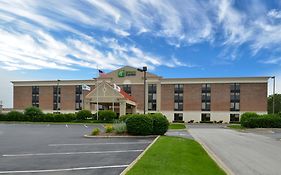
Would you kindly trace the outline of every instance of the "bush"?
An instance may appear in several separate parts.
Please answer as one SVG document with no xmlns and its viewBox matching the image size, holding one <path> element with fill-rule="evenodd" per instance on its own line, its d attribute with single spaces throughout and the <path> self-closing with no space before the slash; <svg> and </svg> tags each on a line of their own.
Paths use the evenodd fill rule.
<svg viewBox="0 0 281 175">
<path fill-rule="evenodd" d="M 127 130 L 126 123 L 124 122 L 117 122 L 119 123 L 114 123 L 113 126 L 114 131 L 118 134 L 122 134 L 127 132 Z"/>
<path fill-rule="evenodd" d="M 41 111 L 42 110 L 36 107 L 29 107 L 25 109 L 24 114 L 28 117 L 32 118 L 38 116 L 42 116 L 43 114 L 43 112 Z"/>
<path fill-rule="evenodd" d="M 100 132 L 99 128 L 95 128 L 94 130 L 93 128 L 92 135 L 98 135 Z"/>
<path fill-rule="evenodd" d="M 25 115 L 21 112 L 15 111 L 11 111 L 7 113 L 5 117 L 6 121 L 25 121 L 26 119 Z"/>
<path fill-rule="evenodd" d="M 126 124 L 128 133 L 134 135 L 147 135 L 152 134 L 153 130 L 153 120 L 149 117 L 147 115 L 139 114 L 134 114 L 126 120 Z"/>
<path fill-rule="evenodd" d="M 0 121 L 6 121 L 6 115 L 1 113 L 0 114 Z"/>
<path fill-rule="evenodd" d="M 129 114 L 125 115 L 121 115 L 123 116 L 119 117 L 119 121 L 124 122 L 126 122 L 127 119 L 132 116 L 132 114 Z"/>
<path fill-rule="evenodd" d="M 99 116 L 98 120 L 105 121 L 109 122 L 112 121 L 117 118 L 117 117 L 116 113 L 110 110 L 103 110 L 98 112 L 98 118 Z"/>
<path fill-rule="evenodd" d="M 152 134 L 159 135 L 164 135 L 167 131 L 169 126 L 169 122 L 166 117 L 166 116 L 162 115 L 164 114 L 158 113 L 154 113 L 156 114 L 149 114 L 149 115 L 151 118 L 153 122 L 153 130 Z"/>
<path fill-rule="evenodd" d="M 83 110 L 79 111 L 76 115 L 77 119 L 80 120 L 84 120 L 90 118 L 92 118 L 92 114 L 91 111 L 87 110 Z"/>
<path fill-rule="evenodd" d="M 246 127 L 250 127 L 249 126 L 250 123 L 249 123 L 251 119 L 256 118 L 260 115 L 257 114 L 252 112 L 245 112 L 247 113 L 243 113 L 241 116 L 240 122 L 242 126 Z"/>
<path fill-rule="evenodd" d="M 106 125 L 105 128 L 105 132 L 107 133 L 111 133 L 113 130 L 113 126 L 111 125 Z"/>
<path fill-rule="evenodd" d="M 77 119 L 76 114 L 72 113 L 67 113 L 69 114 L 64 114 L 64 118 L 66 122 L 68 122 L 73 121 Z"/>
</svg>

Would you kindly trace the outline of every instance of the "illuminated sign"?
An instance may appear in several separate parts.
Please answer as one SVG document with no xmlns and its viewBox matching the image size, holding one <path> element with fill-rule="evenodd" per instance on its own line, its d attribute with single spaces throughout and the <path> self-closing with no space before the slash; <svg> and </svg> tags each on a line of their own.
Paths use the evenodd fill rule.
<svg viewBox="0 0 281 175">
<path fill-rule="evenodd" d="M 118 77 L 132 76 L 136 76 L 136 71 L 129 71 L 121 70 L 119 71 L 118 72 Z"/>
</svg>

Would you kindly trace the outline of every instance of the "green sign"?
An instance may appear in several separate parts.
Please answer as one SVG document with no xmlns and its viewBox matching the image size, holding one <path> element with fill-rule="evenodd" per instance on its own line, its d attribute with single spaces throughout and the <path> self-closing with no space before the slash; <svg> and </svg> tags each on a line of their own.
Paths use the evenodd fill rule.
<svg viewBox="0 0 281 175">
<path fill-rule="evenodd" d="M 119 71 L 118 72 L 118 77 L 125 77 L 125 70 L 121 70 Z"/>
</svg>

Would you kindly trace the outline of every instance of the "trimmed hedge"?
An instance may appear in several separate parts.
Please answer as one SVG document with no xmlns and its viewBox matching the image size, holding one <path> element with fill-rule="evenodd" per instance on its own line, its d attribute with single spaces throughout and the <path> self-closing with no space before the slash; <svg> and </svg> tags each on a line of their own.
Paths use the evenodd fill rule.
<svg viewBox="0 0 281 175">
<path fill-rule="evenodd" d="M 31 117 L 42 116 L 43 114 L 43 112 L 41 111 L 42 110 L 36 107 L 29 107 L 25 109 L 24 114 L 25 115 L 29 117 Z"/>
<path fill-rule="evenodd" d="M 103 111 L 99 111 L 98 114 L 98 120 L 110 122 L 117 118 L 117 114 L 114 112 L 110 110 L 101 110 Z"/>
<path fill-rule="evenodd" d="M 83 110 L 79 111 L 76 115 L 78 120 L 86 120 L 88 118 L 92 118 L 93 117 L 91 111 L 87 110 Z"/>
<path fill-rule="evenodd" d="M 140 114 L 132 114 L 126 121 L 127 130 L 129 134 L 136 135 L 148 135 L 152 134 L 153 130 L 153 120 L 148 115 Z"/>
<path fill-rule="evenodd" d="M 7 113 L 5 118 L 7 122 L 8 121 L 24 121 L 28 118 L 21 112 L 15 111 L 11 111 Z"/>
<path fill-rule="evenodd" d="M 281 128 L 281 117 L 277 115 L 268 114 L 260 115 L 259 115 L 255 113 L 251 113 L 247 112 L 247 113 L 242 114 L 240 123 L 243 127 L 252 128 Z"/>
<path fill-rule="evenodd" d="M 154 113 L 156 114 L 150 114 L 150 116 L 153 122 L 153 130 L 152 134 L 157 135 L 164 135 L 167 131 L 169 126 L 169 122 L 166 117 L 166 116 L 162 115 L 164 114 L 158 113 Z"/>
</svg>

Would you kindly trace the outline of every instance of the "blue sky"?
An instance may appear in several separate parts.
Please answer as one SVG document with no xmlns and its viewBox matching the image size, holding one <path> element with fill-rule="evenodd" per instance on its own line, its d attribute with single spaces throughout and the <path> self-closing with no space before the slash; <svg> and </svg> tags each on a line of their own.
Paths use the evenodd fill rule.
<svg viewBox="0 0 281 175">
<path fill-rule="evenodd" d="M 126 65 L 137 67 L 148 66 L 149 71 L 165 77 L 213 77 L 236 76 L 266 76 L 276 75 L 278 82 L 281 81 L 281 1 L 267 0 L 217 0 L 203 1 L 191 0 L 136 0 L 132 1 L 124 0 L 112 1 L 80 0 L 50 0 L 46 1 L 30 0 L 1 0 L 0 5 L 0 81 L 1 87 L 0 98 L 6 107 L 12 107 L 12 87 L 9 81 L 14 80 L 79 79 L 88 79 L 97 76 L 97 67 L 107 72 Z M 281 85 L 277 82 L 277 90 L 281 92 Z"/>
</svg>

